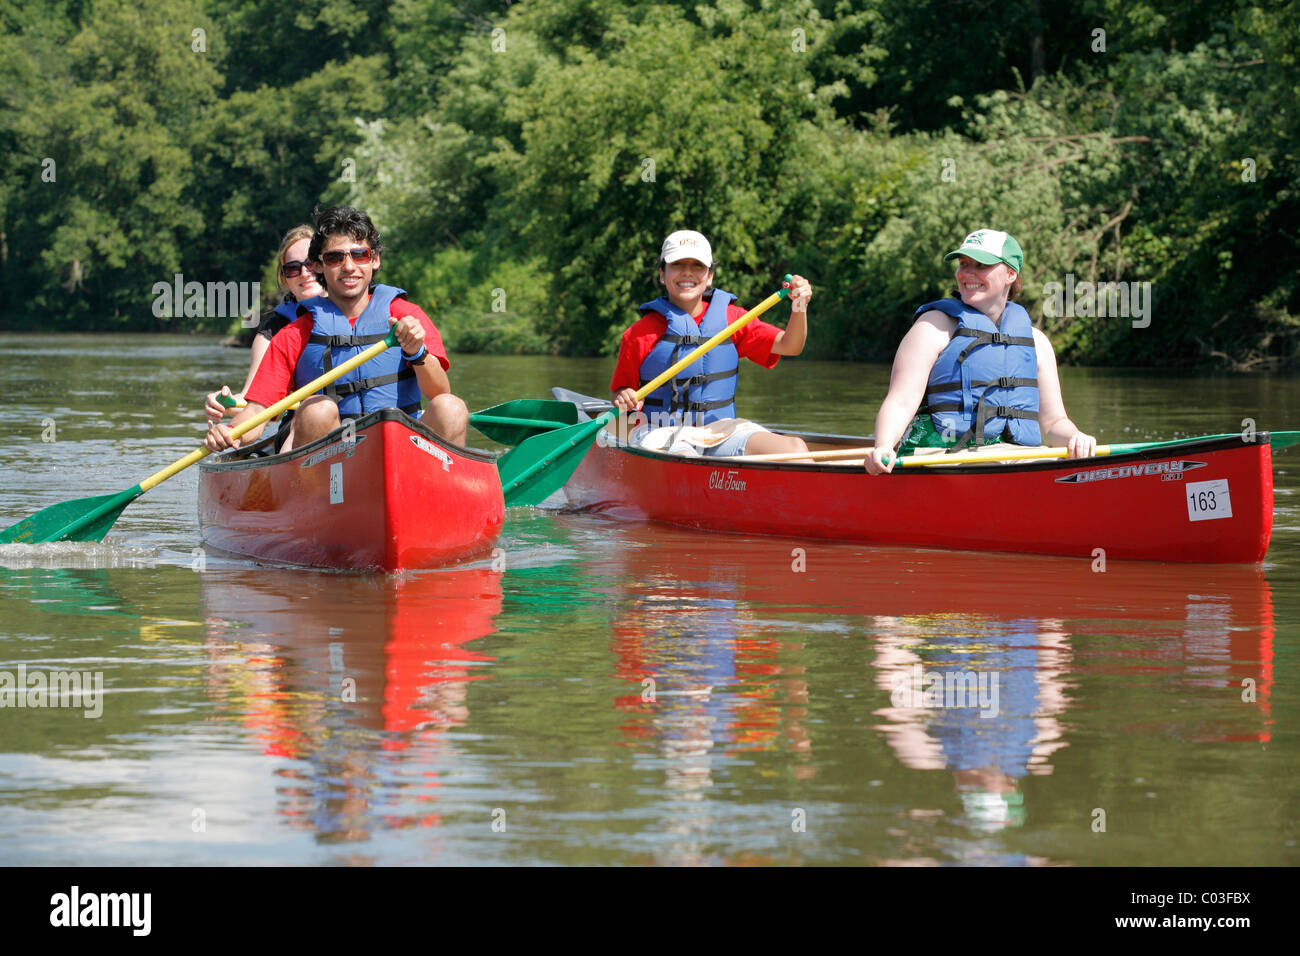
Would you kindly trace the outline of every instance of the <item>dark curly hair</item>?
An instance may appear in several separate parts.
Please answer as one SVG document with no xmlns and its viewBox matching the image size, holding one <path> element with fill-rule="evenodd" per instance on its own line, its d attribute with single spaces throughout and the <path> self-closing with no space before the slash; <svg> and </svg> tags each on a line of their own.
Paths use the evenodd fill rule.
<svg viewBox="0 0 1300 956">
<path fill-rule="evenodd" d="M 322 252 L 330 236 L 342 233 L 359 242 L 365 243 L 377 254 L 381 254 L 383 249 L 381 236 L 366 212 L 349 206 L 330 206 L 322 209 L 318 207 L 314 212 L 315 230 L 309 249 L 308 258 L 315 263 L 320 261 Z"/>
</svg>

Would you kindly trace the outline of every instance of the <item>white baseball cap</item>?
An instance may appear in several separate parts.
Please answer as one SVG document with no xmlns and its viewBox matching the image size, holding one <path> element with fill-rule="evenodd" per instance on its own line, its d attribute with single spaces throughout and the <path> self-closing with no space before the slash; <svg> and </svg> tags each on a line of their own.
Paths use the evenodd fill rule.
<svg viewBox="0 0 1300 956">
<path fill-rule="evenodd" d="M 661 248 L 660 259 L 665 263 L 672 263 L 683 259 L 692 258 L 701 262 L 708 268 L 712 268 L 713 263 L 710 243 L 701 233 L 688 230 L 680 230 L 672 233 L 665 239 Z"/>
</svg>

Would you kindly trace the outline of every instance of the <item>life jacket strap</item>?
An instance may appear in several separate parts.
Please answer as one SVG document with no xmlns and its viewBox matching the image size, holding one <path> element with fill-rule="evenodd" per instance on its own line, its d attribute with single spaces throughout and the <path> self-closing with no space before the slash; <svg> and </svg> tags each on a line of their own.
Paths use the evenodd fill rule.
<svg viewBox="0 0 1300 956">
<path fill-rule="evenodd" d="M 680 335 L 668 332 L 662 336 L 662 340 L 679 345 L 685 345 L 693 347 L 700 345 L 707 341 L 709 337 L 697 334 Z"/>
<path fill-rule="evenodd" d="M 734 399 L 723 399 L 705 402 L 672 401 L 670 411 L 675 412 L 679 411 L 702 412 L 728 407 L 733 404 Z M 658 399 L 647 398 L 644 403 L 644 407 L 663 408 L 667 403 Z"/>
<path fill-rule="evenodd" d="M 413 369 L 406 367 L 399 372 L 342 383 L 332 383 L 323 389 L 323 393 L 336 400 L 355 393 L 415 377 L 415 373 Z"/>
<path fill-rule="evenodd" d="M 705 384 L 738 376 L 738 369 L 718 371 L 710 373 L 703 373 L 685 378 L 678 378 L 674 380 L 675 384 L 682 388 L 688 388 L 692 386 Z M 640 382 L 640 387 L 644 387 L 651 380 L 642 378 Z"/>
<path fill-rule="evenodd" d="M 1003 377 L 987 381 L 974 381 L 969 384 L 972 389 L 977 388 L 999 387 L 1000 388 L 1037 387 L 1037 378 Z M 932 394 L 945 392 L 963 388 L 963 383 L 958 381 L 928 385 L 925 393 L 927 397 Z M 961 406 L 945 403 L 943 408 L 931 404 L 930 409 L 949 411 L 962 411 Z"/>
<path fill-rule="evenodd" d="M 1038 413 L 999 405 L 991 406 L 986 403 L 987 391 L 982 394 L 976 407 L 975 419 L 972 425 L 957 441 L 955 445 L 948 449 L 948 453 L 954 453 L 962 450 L 973 441 L 974 447 L 978 448 L 986 444 L 985 426 L 988 418 L 1038 420 Z M 954 408 L 939 408 L 931 406 L 934 410 L 956 410 L 960 411 L 960 407 Z"/>
<path fill-rule="evenodd" d="M 969 337 L 975 340 L 957 356 L 957 363 L 963 362 L 972 350 L 982 345 L 992 344 L 1005 345 L 1034 346 L 1034 341 L 1032 337 L 1013 336 L 1000 332 L 991 332 L 966 328 L 959 328 L 953 333 L 954 337 Z"/>
<path fill-rule="evenodd" d="M 372 345 L 387 338 L 387 333 L 358 336 L 352 335 L 341 335 L 329 336 L 319 333 L 312 333 L 309 338 L 309 344 L 321 344 L 332 348 L 339 347 L 362 347 Z"/>
</svg>

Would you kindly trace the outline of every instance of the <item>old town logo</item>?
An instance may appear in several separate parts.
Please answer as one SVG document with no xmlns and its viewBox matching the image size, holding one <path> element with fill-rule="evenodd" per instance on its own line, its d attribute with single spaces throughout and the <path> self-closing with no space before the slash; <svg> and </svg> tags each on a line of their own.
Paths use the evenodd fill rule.
<svg viewBox="0 0 1300 956">
<path fill-rule="evenodd" d="M 708 484 L 709 489 L 714 490 L 737 491 L 743 492 L 747 490 L 745 479 L 739 477 L 740 472 L 735 470 L 725 470 L 717 469 L 710 472 Z"/>
</svg>

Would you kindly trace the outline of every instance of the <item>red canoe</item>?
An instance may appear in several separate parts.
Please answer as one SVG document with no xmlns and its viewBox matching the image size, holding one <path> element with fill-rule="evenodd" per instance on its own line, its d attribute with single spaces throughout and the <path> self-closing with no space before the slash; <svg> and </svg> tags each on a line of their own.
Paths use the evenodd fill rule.
<svg viewBox="0 0 1300 956">
<path fill-rule="evenodd" d="M 396 409 L 371 413 L 346 428 L 286 454 L 272 455 L 270 437 L 239 451 L 204 460 L 200 465 L 199 520 L 205 543 L 220 549 L 263 560 L 328 568 L 393 571 L 440 566 L 482 555 L 491 550 L 505 520 L 502 491 L 493 456 L 454 445 Z"/>
<path fill-rule="evenodd" d="M 665 454 L 620 445 L 612 429 L 603 430 L 563 490 L 573 507 L 704 530 L 955 549 L 1166 561 L 1252 563 L 1264 559 L 1273 522 L 1273 489 L 1269 433 L 1259 432 L 1248 442 L 1239 437 L 1195 439 L 1151 449 L 1084 460 L 1053 459 L 1000 464 L 898 469 L 888 476 L 868 476 L 858 464 L 752 462 Z M 813 450 L 870 445 L 870 439 L 785 432 L 802 436 Z"/>
</svg>

